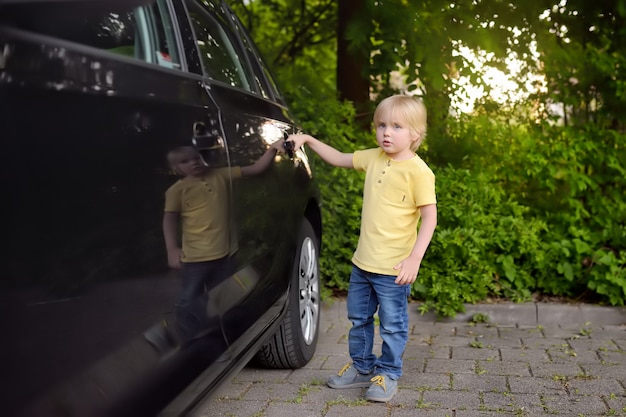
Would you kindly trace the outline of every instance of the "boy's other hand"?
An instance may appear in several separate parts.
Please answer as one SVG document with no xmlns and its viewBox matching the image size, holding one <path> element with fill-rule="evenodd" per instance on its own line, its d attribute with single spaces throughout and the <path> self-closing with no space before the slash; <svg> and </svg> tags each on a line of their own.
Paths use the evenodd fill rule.
<svg viewBox="0 0 626 417">
<path fill-rule="evenodd" d="M 421 262 L 419 260 L 409 257 L 401 262 L 394 266 L 394 269 L 400 271 L 395 281 L 396 284 L 401 285 L 409 285 L 414 283 L 417 277 L 419 270 Z"/>
<path fill-rule="evenodd" d="M 180 260 L 182 256 L 182 250 L 179 248 L 175 248 L 177 249 L 167 251 L 168 262 L 168 266 L 171 268 L 176 269 L 181 269 Z"/>
</svg>

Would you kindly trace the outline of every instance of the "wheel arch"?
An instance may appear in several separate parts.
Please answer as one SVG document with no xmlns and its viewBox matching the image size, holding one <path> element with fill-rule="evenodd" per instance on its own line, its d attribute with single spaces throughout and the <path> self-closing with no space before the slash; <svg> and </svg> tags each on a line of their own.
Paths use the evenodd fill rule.
<svg viewBox="0 0 626 417">
<path fill-rule="evenodd" d="M 319 247 L 320 252 L 321 250 L 323 229 L 322 220 L 321 210 L 321 206 L 320 202 L 315 199 L 310 199 L 306 207 L 304 215 L 307 220 L 309 221 L 312 226 L 318 241 Z"/>
</svg>

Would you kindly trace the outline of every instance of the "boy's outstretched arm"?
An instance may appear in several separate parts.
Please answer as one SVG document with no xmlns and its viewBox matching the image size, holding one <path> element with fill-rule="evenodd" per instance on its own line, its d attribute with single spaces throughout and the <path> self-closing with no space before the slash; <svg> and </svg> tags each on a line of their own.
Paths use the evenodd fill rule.
<svg viewBox="0 0 626 417">
<path fill-rule="evenodd" d="M 305 144 L 322 158 L 326 162 L 337 167 L 349 168 L 353 168 L 352 153 L 343 153 L 311 136 L 303 134 L 291 135 L 286 140 L 294 142 L 294 150 L 299 149 L 304 144 Z"/>
<path fill-rule="evenodd" d="M 416 280 L 422 260 L 434 233 L 437 223 L 437 209 L 435 204 L 420 206 L 421 218 L 421 224 L 418 233 L 416 242 L 410 254 L 405 260 L 394 266 L 395 269 L 400 271 L 395 281 L 399 285 L 403 285 L 412 284 Z"/>
<path fill-rule="evenodd" d="M 242 176 L 251 176 L 259 174 L 266 170 L 270 165 L 275 156 L 278 151 L 282 151 L 282 140 L 278 140 L 270 145 L 270 146 L 262 156 L 254 163 L 250 165 L 241 167 L 241 172 Z"/>
</svg>

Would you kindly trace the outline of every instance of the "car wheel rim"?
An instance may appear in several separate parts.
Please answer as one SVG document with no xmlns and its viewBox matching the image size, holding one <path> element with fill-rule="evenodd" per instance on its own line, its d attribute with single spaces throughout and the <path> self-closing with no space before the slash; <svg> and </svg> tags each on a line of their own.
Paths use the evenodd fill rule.
<svg viewBox="0 0 626 417">
<path fill-rule="evenodd" d="M 320 309 L 319 274 L 318 275 L 317 252 L 314 242 L 311 238 L 307 238 L 303 241 L 299 263 L 299 308 L 301 329 L 304 341 L 307 345 L 311 344 L 316 336 Z"/>
</svg>

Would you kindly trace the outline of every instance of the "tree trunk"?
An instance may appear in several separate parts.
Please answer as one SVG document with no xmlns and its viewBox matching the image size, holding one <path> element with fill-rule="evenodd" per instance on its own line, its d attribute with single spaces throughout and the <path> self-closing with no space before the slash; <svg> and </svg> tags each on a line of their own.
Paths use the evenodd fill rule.
<svg viewBox="0 0 626 417">
<path fill-rule="evenodd" d="M 358 115 L 357 120 L 364 128 L 368 128 L 371 119 L 369 101 L 369 86 L 370 88 L 368 67 L 369 59 L 369 51 L 363 50 L 355 51 L 349 49 L 349 43 L 346 39 L 346 31 L 349 24 L 365 6 L 365 0 L 340 0 L 338 6 L 337 54 L 337 87 L 339 99 L 351 101 L 355 106 Z"/>
</svg>

